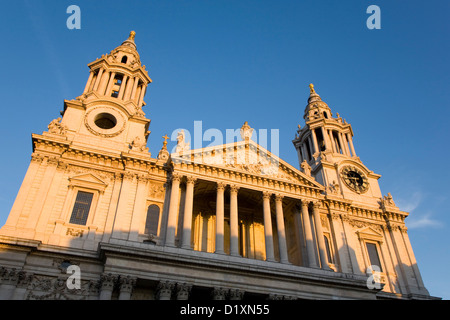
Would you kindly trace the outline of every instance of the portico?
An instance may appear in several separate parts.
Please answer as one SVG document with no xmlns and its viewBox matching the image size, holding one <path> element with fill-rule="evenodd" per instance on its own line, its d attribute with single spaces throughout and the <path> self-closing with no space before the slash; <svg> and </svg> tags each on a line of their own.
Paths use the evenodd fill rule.
<svg viewBox="0 0 450 320">
<path fill-rule="evenodd" d="M 165 246 L 178 247 L 186 249 L 289 264 L 318 268 L 329 269 L 320 216 L 320 204 L 317 200 L 320 196 L 321 186 L 301 172 L 271 155 L 268 162 L 272 169 L 275 162 L 278 167 L 266 174 L 263 166 L 242 165 L 237 169 L 235 164 L 229 165 L 220 163 L 208 164 L 211 154 L 225 154 L 230 147 L 239 152 L 269 154 L 253 141 L 246 141 L 215 147 L 215 152 L 205 152 L 205 149 L 188 151 L 180 155 L 172 155 L 171 161 L 172 169 L 168 183 L 168 204 L 165 231 L 160 234 Z M 190 160 L 200 158 L 203 162 Z"/>
</svg>

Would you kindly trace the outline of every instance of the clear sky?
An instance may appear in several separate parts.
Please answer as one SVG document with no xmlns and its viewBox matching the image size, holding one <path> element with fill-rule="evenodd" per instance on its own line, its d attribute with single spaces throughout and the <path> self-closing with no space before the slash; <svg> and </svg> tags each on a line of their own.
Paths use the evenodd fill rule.
<svg viewBox="0 0 450 320">
<path fill-rule="evenodd" d="M 118 46 L 135 30 L 138 50 L 153 82 L 147 91 L 145 113 L 151 120 L 148 147 L 155 158 L 162 145 L 162 136 L 180 128 L 191 131 L 195 121 L 202 121 L 203 130 L 216 128 L 222 131 L 240 128 L 245 120 L 255 129 L 279 129 L 280 158 L 298 168 L 298 160 L 292 143 L 298 124 L 304 125 L 303 114 L 309 94 L 308 83 L 314 83 L 317 92 L 333 111 L 338 113 L 352 125 L 356 152 L 366 166 L 383 177 L 379 181 L 383 195 L 390 192 L 399 208 L 410 213 L 406 225 L 425 285 L 432 295 L 450 299 L 448 268 L 450 264 L 449 231 L 450 172 L 449 168 L 450 66 L 449 60 L 450 42 L 449 25 L 450 1 L 348 0 L 289 1 L 233 0 L 83 1 L 79 0 L 63 1 L 18 0 L 3 3 L 0 22 L 2 74 L 0 78 L 1 98 L 0 136 L 3 155 L 0 159 L 3 170 L 0 186 L 0 225 L 4 224 L 28 166 L 32 149 L 30 133 L 42 133 L 63 108 L 63 99 L 74 99 L 82 93 L 89 74 L 87 64 Z M 77 4 L 81 10 L 81 29 L 69 30 L 66 25 L 68 5 Z M 381 10 L 381 29 L 369 30 L 366 25 L 368 5 L 378 5 Z"/>
</svg>

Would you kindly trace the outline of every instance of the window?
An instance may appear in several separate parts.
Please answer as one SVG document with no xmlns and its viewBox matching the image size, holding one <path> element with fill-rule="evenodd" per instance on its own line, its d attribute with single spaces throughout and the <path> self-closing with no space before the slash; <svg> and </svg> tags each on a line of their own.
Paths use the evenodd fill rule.
<svg viewBox="0 0 450 320">
<path fill-rule="evenodd" d="M 328 237 L 324 235 L 324 239 L 326 251 L 327 256 L 329 264 L 330 263 L 334 263 L 333 260 L 331 252 L 331 249 Z"/>
<path fill-rule="evenodd" d="M 367 242 L 366 245 L 370 262 L 371 265 L 375 265 L 379 267 L 380 269 L 381 272 L 382 270 L 381 263 L 379 257 L 377 247 L 375 243 L 373 243 Z"/>
<path fill-rule="evenodd" d="M 148 207 L 144 234 L 151 234 L 157 236 L 158 231 L 159 221 L 160 210 L 159 206 L 153 204 Z"/>
<path fill-rule="evenodd" d="M 112 115 L 109 113 L 100 113 L 95 117 L 94 122 L 97 126 L 103 129 L 111 129 L 115 127 L 117 123 L 117 119 Z"/>
<path fill-rule="evenodd" d="M 122 63 L 126 64 L 127 62 L 127 56 L 123 56 L 121 60 L 121 64 Z"/>
<path fill-rule="evenodd" d="M 71 216 L 70 221 L 70 223 L 82 225 L 86 225 L 86 223 L 91 205 L 93 197 L 93 193 L 90 193 L 82 191 L 78 191 L 77 195 Z"/>
</svg>

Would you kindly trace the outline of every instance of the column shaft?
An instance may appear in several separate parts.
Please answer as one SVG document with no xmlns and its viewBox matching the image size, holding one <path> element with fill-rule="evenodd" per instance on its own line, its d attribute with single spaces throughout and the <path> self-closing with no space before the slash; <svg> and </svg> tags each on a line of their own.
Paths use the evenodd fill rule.
<svg viewBox="0 0 450 320">
<path fill-rule="evenodd" d="M 83 94 L 87 92 L 91 84 L 92 79 L 94 75 L 95 74 L 91 71 L 87 82 L 85 88 L 83 92 Z"/>
<path fill-rule="evenodd" d="M 269 261 L 275 261 L 274 256 L 273 238 L 272 225 L 271 217 L 270 202 L 271 193 L 267 192 L 263 192 L 263 208 L 264 226 L 265 238 L 266 256 L 266 260 Z"/>
<path fill-rule="evenodd" d="M 321 264 L 321 268 L 329 270 L 330 268 L 328 265 L 328 260 L 326 252 L 325 242 L 322 227 L 319 210 L 318 211 L 319 205 L 320 204 L 316 202 L 313 206 L 313 212 L 316 231 L 317 242 L 318 242 L 319 253 Z"/>
<path fill-rule="evenodd" d="M 119 90 L 118 99 L 122 99 L 123 97 L 127 82 L 128 76 L 126 75 L 124 75 L 122 81 L 121 85 Z"/>
<path fill-rule="evenodd" d="M 308 203 L 304 201 L 302 201 L 301 207 L 304 232 L 306 245 L 306 249 L 308 258 L 308 266 L 311 267 L 317 268 L 318 266 L 314 250 L 314 246 L 311 225 L 309 215 L 308 207 Z"/>
<path fill-rule="evenodd" d="M 276 217 L 277 225 L 278 237 L 280 256 L 280 262 L 283 263 L 288 263 L 288 257 L 286 239 L 285 230 L 284 217 L 282 203 L 282 197 L 278 195 L 276 197 Z"/>
<path fill-rule="evenodd" d="M 186 190 L 185 198 L 184 215 L 183 228 L 182 237 L 182 248 L 187 249 L 191 249 L 191 238 L 192 222 L 193 206 L 194 186 L 196 179 L 191 177 L 187 177 Z"/>
<path fill-rule="evenodd" d="M 224 190 L 225 184 L 221 183 L 218 183 L 217 186 L 216 212 L 216 237 L 215 252 L 222 254 L 224 253 Z"/>
<path fill-rule="evenodd" d="M 174 175 L 172 178 L 172 183 L 170 200 L 168 218 L 166 234 L 165 245 L 170 246 L 175 246 L 175 235 L 177 219 L 178 209 L 179 204 L 180 182 L 180 176 Z"/>
<path fill-rule="evenodd" d="M 238 235 L 239 231 L 238 228 L 238 201 L 237 196 L 239 187 L 235 186 L 231 186 L 230 193 L 230 255 L 239 256 L 239 242 Z"/>
<path fill-rule="evenodd" d="M 105 69 L 101 68 L 98 73 L 94 86 L 93 90 L 95 91 L 97 90 L 103 74 L 104 70 Z"/>
</svg>

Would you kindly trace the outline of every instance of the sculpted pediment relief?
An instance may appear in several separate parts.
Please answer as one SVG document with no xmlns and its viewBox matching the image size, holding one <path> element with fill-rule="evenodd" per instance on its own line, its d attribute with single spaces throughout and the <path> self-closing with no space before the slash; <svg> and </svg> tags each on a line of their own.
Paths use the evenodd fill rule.
<svg viewBox="0 0 450 320">
<path fill-rule="evenodd" d="M 259 145 L 251 140 L 199 149 L 190 150 L 183 152 L 171 154 L 171 158 L 174 164 L 181 163 L 192 163 L 205 165 L 213 167 L 251 174 L 265 178 L 275 179 L 288 182 L 323 188 L 323 186 L 318 183 L 312 178 L 290 165 Z"/>
</svg>

